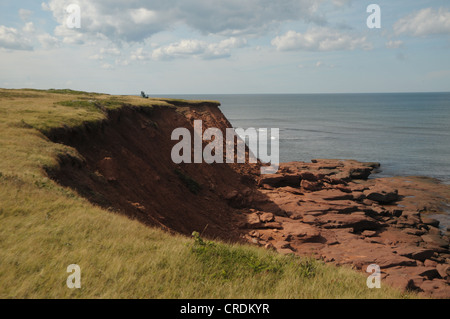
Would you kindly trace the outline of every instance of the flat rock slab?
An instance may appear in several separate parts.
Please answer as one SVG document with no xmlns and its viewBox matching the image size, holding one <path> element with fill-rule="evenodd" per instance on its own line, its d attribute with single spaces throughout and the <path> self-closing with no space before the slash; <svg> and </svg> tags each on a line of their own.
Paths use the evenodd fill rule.
<svg viewBox="0 0 450 319">
<path fill-rule="evenodd" d="M 310 193 L 305 196 L 307 200 L 312 201 L 327 201 L 346 200 L 351 200 L 353 199 L 353 195 L 346 192 L 344 192 L 338 189 L 324 189 L 322 190 Z"/>
<path fill-rule="evenodd" d="M 287 236 L 290 236 L 292 241 L 299 242 L 315 242 L 321 240 L 321 234 L 319 229 L 310 225 L 304 223 L 296 222 L 291 223 L 283 223 L 283 233 L 287 234 Z"/>
<path fill-rule="evenodd" d="M 433 235 L 427 234 L 427 235 L 420 236 L 424 242 L 440 246 L 440 247 L 447 248 L 449 247 L 449 241 L 436 234 L 437 235 Z"/>
<path fill-rule="evenodd" d="M 370 217 L 366 216 L 364 212 L 358 212 L 350 214 L 328 214 L 317 217 L 317 222 L 324 228 L 352 228 L 356 232 L 367 230 L 374 230 L 378 229 L 382 226 L 379 222 L 374 219 Z"/>
<path fill-rule="evenodd" d="M 408 247 L 400 248 L 397 250 L 397 254 L 416 260 L 423 261 L 430 258 L 434 255 L 434 251 L 433 250 L 419 247 L 410 246 Z"/>
</svg>

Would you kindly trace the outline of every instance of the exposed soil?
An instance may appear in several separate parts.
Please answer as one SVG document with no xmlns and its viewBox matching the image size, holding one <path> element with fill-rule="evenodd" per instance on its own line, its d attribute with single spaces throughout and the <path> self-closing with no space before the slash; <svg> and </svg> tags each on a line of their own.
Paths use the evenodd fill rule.
<svg viewBox="0 0 450 319">
<path fill-rule="evenodd" d="M 203 120 L 204 129 L 211 127 L 225 128 L 231 126 L 216 105 L 203 104 L 192 109 L 186 114 L 174 108 L 155 108 L 151 113 L 132 108 L 126 108 L 109 114 L 109 119 L 96 128 L 56 130 L 49 135 L 52 140 L 74 147 L 85 159 L 85 163 L 79 163 L 69 158 L 61 158 L 61 170 L 48 173 L 61 184 L 77 190 L 80 194 L 98 205 L 123 214 L 146 224 L 189 235 L 194 231 L 203 232 L 204 236 L 234 241 L 239 240 L 239 232 L 236 226 L 237 210 L 229 206 L 226 197 L 233 192 L 246 193 L 255 183 L 257 167 L 241 164 L 174 164 L 171 158 L 172 147 L 179 141 L 171 141 L 172 131 L 178 127 L 186 127 L 193 131 L 192 123 L 194 118 Z"/>
</svg>

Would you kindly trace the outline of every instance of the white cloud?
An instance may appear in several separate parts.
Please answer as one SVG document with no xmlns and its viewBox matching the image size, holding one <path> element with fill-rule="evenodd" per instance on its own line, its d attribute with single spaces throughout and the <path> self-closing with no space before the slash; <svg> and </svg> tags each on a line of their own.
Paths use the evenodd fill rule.
<svg viewBox="0 0 450 319">
<path fill-rule="evenodd" d="M 321 61 L 317 61 L 315 65 L 316 68 L 335 68 L 335 65 L 333 64 L 328 64 Z"/>
<path fill-rule="evenodd" d="M 131 53 L 130 59 L 134 61 L 145 61 L 150 59 L 151 57 L 151 55 L 142 48 L 139 48 L 137 49 Z"/>
<path fill-rule="evenodd" d="M 101 48 L 100 51 L 101 54 L 105 54 L 117 56 L 121 54 L 121 51 L 116 47 L 112 47 L 110 48 Z"/>
<path fill-rule="evenodd" d="M 231 54 L 231 49 L 244 47 L 247 43 L 246 39 L 240 38 L 232 37 L 221 41 L 217 43 L 208 44 L 202 57 L 207 59 L 220 58 L 229 57 Z"/>
<path fill-rule="evenodd" d="M 394 49 L 398 48 L 403 47 L 403 41 L 399 40 L 393 41 L 395 40 L 391 40 L 385 43 L 386 48 L 390 49 Z"/>
<path fill-rule="evenodd" d="M 89 59 L 94 60 L 101 60 L 105 59 L 105 55 L 108 56 L 119 56 L 122 54 L 120 50 L 116 47 L 111 47 L 109 48 L 101 48 L 99 52 L 99 53 L 89 56 Z"/>
<path fill-rule="evenodd" d="M 246 40 L 234 37 L 232 37 L 216 43 L 209 43 L 199 40 L 186 39 L 179 42 L 170 44 L 153 50 L 152 58 L 156 60 L 167 60 L 175 58 L 200 57 L 200 58 L 207 59 L 223 58 L 231 56 L 231 49 L 241 47 L 246 44 Z"/>
<path fill-rule="evenodd" d="M 159 0 L 148 1 L 144 0 L 124 1 L 96 0 L 74 0 L 73 2 L 79 4 L 81 11 L 81 26 L 80 32 L 93 35 L 102 35 L 114 41 L 140 42 L 162 31 L 170 30 L 179 25 L 185 25 L 204 34 L 219 34 L 227 36 L 246 34 L 258 34 L 285 21 L 301 20 L 311 22 L 324 23 L 318 9 L 318 2 L 313 0 L 289 0 L 281 2 L 266 0 L 174 0 L 173 1 Z M 50 0 L 46 3 L 41 4 L 43 9 L 51 11 L 57 22 L 63 25 L 67 17 L 66 7 L 69 3 L 65 0 Z"/>
<path fill-rule="evenodd" d="M 58 46 L 59 42 L 57 38 L 52 36 L 51 35 L 47 33 L 45 33 L 38 35 L 37 38 L 41 45 L 44 49 L 49 49 Z"/>
<path fill-rule="evenodd" d="M 104 57 L 102 55 L 98 54 L 95 54 L 90 56 L 89 55 L 89 59 L 94 60 L 103 60 Z"/>
<path fill-rule="evenodd" d="M 198 40 L 182 40 L 182 41 L 158 48 L 153 51 L 152 56 L 154 59 L 159 60 L 171 59 L 174 58 L 187 57 L 203 53 L 207 46 L 206 42 Z"/>
<path fill-rule="evenodd" d="M 34 33 L 35 31 L 34 25 L 33 22 L 27 22 L 23 28 L 22 27 L 23 32 L 28 33 Z"/>
<path fill-rule="evenodd" d="M 114 68 L 114 66 L 108 63 L 103 63 L 101 66 L 101 68 L 106 70 L 110 70 Z"/>
<path fill-rule="evenodd" d="M 17 29 L 0 25 L 0 48 L 16 50 L 32 50 L 32 46 L 29 40 L 20 32 Z"/>
<path fill-rule="evenodd" d="M 48 3 L 44 2 L 42 2 L 41 5 L 42 10 L 45 11 L 51 11 L 50 6 L 49 7 Z"/>
<path fill-rule="evenodd" d="M 133 22 L 137 24 L 148 24 L 153 22 L 151 21 L 157 21 L 157 14 L 156 12 L 152 10 L 148 10 L 145 8 L 140 8 L 138 9 L 134 9 L 130 10 L 130 14 Z"/>
<path fill-rule="evenodd" d="M 341 7 L 347 5 L 348 5 L 354 0 L 332 0 L 332 3 L 336 6 Z"/>
<path fill-rule="evenodd" d="M 435 10 L 431 8 L 425 8 L 400 19 L 393 26 L 395 34 L 406 34 L 414 36 L 422 36 L 442 34 L 450 34 L 450 9 L 442 8 Z"/>
<path fill-rule="evenodd" d="M 115 65 L 122 66 L 127 66 L 129 65 L 129 61 L 125 59 L 115 59 Z"/>
<path fill-rule="evenodd" d="M 23 21 L 27 21 L 31 16 L 33 13 L 32 11 L 25 9 L 20 9 L 19 12 L 19 16 Z"/>
<path fill-rule="evenodd" d="M 362 49 L 367 50 L 372 48 L 371 44 L 367 42 L 365 37 L 357 37 L 328 28 L 315 28 L 309 30 L 304 33 L 300 33 L 292 30 L 285 33 L 284 35 L 278 36 L 271 41 L 271 44 L 281 51 L 299 50 L 314 51 L 329 51 Z"/>
<path fill-rule="evenodd" d="M 62 42 L 66 44 L 84 44 L 86 40 L 84 34 L 79 32 L 77 28 L 71 29 L 68 28 L 64 25 L 60 25 L 55 28 L 54 33 L 55 36 L 62 38 Z"/>
</svg>

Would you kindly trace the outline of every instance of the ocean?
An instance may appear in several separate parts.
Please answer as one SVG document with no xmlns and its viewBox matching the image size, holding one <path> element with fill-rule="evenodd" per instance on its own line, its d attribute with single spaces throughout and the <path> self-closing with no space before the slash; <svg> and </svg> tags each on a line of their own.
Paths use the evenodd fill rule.
<svg viewBox="0 0 450 319">
<path fill-rule="evenodd" d="M 221 102 L 221 110 L 235 128 L 279 128 L 280 162 L 297 161 L 309 161 L 316 158 L 354 159 L 361 161 L 380 162 L 381 170 L 375 177 L 400 176 L 425 176 L 437 178 L 445 183 L 450 183 L 450 93 L 381 93 L 377 94 L 282 94 L 172 95 L 164 97 L 217 100 Z"/>
</svg>

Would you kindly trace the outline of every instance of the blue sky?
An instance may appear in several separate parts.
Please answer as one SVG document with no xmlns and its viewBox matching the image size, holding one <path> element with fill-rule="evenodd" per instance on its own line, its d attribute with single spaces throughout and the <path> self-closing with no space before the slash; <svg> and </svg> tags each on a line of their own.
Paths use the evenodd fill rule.
<svg viewBox="0 0 450 319">
<path fill-rule="evenodd" d="M 334 93 L 450 91 L 450 2 L 446 1 L 428 1 L 292 0 L 154 0 L 150 1 L 88 0 L 10 1 L 0 1 L 0 88 L 68 88 L 117 94 L 137 94 L 142 90 L 150 94 L 279 93 Z M 366 24 L 368 4 L 377 3 L 381 9 L 381 29 L 369 29 Z M 71 4 L 79 4 L 82 28 L 68 29 L 66 22 L 69 14 L 65 9 Z"/>
</svg>

